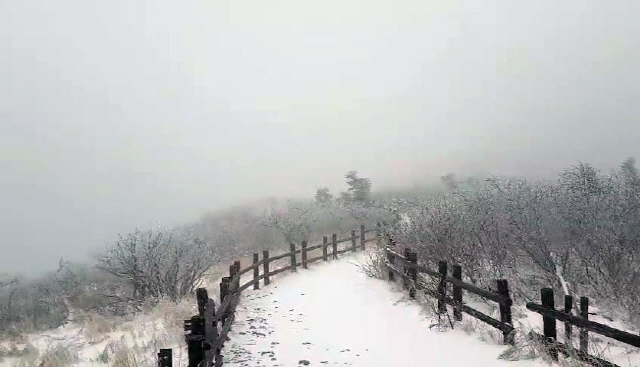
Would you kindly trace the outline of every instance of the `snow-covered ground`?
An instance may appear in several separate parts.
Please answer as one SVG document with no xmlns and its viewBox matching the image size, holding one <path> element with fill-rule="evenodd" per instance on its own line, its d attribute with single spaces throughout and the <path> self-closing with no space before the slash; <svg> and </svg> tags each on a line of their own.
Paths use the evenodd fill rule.
<svg viewBox="0 0 640 367">
<path fill-rule="evenodd" d="M 367 277 L 356 264 L 364 258 L 362 253 L 342 260 L 310 266 L 308 270 L 300 269 L 295 276 L 285 276 L 258 291 L 248 291 L 242 297 L 232 332 L 223 352 L 228 366 L 296 366 L 300 365 L 323 366 L 427 366 L 545 366 L 542 361 L 526 361 L 508 362 L 497 357 L 507 348 L 499 344 L 477 340 L 479 336 L 455 329 L 442 333 L 432 326 L 432 319 L 417 303 L 407 300 L 406 295 L 392 288 L 388 282 Z"/>
<path fill-rule="evenodd" d="M 36 334 L 26 335 L 19 341 L 0 340 L 0 348 L 7 350 L 15 349 L 23 351 L 19 357 L 9 355 L 0 359 L 0 367 L 29 367 L 52 366 L 102 367 L 111 366 L 138 367 L 157 366 L 156 354 L 160 348 L 174 348 L 174 366 L 186 366 L 186 349 L 184 345 L 182 331 L 182 320 L 195 312 L 192 302 L 184 302 L 176 305 L 169 302 L 163 302 L 150 312 L 136 315 L 127 321 L 114 323 L 110 331 L 98 332 L 88 330 L 88 324 L 79 324 L 69 323 L 63 327 Z M 49 362 L 43 364 L 43 360 Z"/>
<path fill-rule="evenodd" d="M 365 262 L 366 254 L 356 253 L 328 263 L 314 263 L 307 269 L 299 269 L 296 274 L 284 273 L 272 278 L 272 284 L 257 291 L 247 290 L 242 295 L 233 329 L 223 351 L 227 365 L 241 367 L 278 366 L 374 366 L 490 366 L 537 367 L 550 365 L 540 358 L 533 360 L 508 361 L 498 358 L 508 348 L 500 344 L 501 334 L 469 316 L 453 330 L 439 331 L 433 315 L 417 302 L 408 299 L 406 293 L 388 282 L 368 277 L 357 266 Z M 25 336 L 22 342 L 0 341 L 0 348 L 7 350 L 30 346 L 36 353 L 18 358 L 6 357 L 0 360 L 0 367 L 37 367 L 43 355 L 52 354 L 66 360 L 60 366 L 96 367 L 111 366 L 143 367 L 156 365 L 155 355 L 160 348 L 174 348 L 174 367 L 186 366 L 186 350 L 182 333 L 182 320 L 196 313 L 195 300 L 184 300 L 179 305 L 163 302 L 149 312 L 137 315 L 102 332 L 86 329 L 95 323 L 77 325 L 71 323 L 56 330 Z M 626 347 L 590 332 L 590 340 L 602 342 L 589 344 L 595 353 L 621 366 L 640 367 L 640 348 Z M 519 305 L 513 309 L 515 326 L 524 334 L 533 329 L 540 332 L 542 318 Z M 499 317 L 497 307 L 472 298 L 465 292 L 465 303 L 495 317 Z M 213 297 L 224 266 L 210 274 L 206 285 Z M 594 315 L 593 320 L 633 332 L 638 329 Z M 562 340 L 562 324 L 558 323 L 559 336 Z M 244 282 L 253 276 L 248 273 Z"/>
</svg>

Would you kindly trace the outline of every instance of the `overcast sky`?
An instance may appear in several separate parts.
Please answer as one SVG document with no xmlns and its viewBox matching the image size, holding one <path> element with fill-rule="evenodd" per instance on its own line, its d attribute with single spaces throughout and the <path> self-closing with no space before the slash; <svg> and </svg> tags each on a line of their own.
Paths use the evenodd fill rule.
<svg viewBox="0 0 640 367">
<path fill-rule="evenodd" d="M 263 196 L 312 196 L 317 185 L 340 191 L 345 171 L 356 169 L 378 186 L 409 185 L 450 172 L 461 174 L 482 172 L 548 177 L 581 159 L 606 170 L 630 156 L 640 156 L 640 1 L 515 1 L 241 0 L 0 0 L 0 272 L 54 268 L 60 256 L 76 261 L 121 233 L 160 222 L 170 225 L 192 221 L 208 210 Z"/>
</svg>

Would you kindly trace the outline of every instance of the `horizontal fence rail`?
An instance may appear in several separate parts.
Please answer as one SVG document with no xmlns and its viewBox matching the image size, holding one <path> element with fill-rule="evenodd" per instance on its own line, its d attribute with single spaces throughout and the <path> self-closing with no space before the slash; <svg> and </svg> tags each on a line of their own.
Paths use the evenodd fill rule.
<svg viewBox="0 0 640 367">
<path fill-rule="evenodd" d="M 548 352 L 552 359 L 557 360 L 560 353 L 570 356 L 574 356 L 583 361 L 596 366 L 619 367 L 610 362 L 589 354 L 589 332 L 593 332 L 613 339 L 631 346 L 640 347 L 640 336 L 589 320 L 589 299 L 585 297 L 580 297 L 580 316 L 571 315 L 573 304 L 573 296 L 565 295 L 564 311 L 560 311 L 555 308 L 554 292 L 552 288 L 542 288 L 541 293 L 541 305 L 531 302 L 526 304 L 526 308 L 543 316 L 543 335 L 531 332 L 530 337 L 546 344 Z M 565 326 L 565 343 L 557 342 L 557 329 L 556 320 L 564 322 Z M 573 326 L 580 328 L 579 339 L 579 349 L 573 348 Z"/>
<path fill-rule="evenodd" d="M 269 285 L 273 276 L 288 271 L 296 272 L 298 268 L 307 268 L 310 263 L 322 260 L 337 259 L 339 255 L 350 251 L 365 250 L 366 243 L 378 240 L 380 233 L 380 223 L 377 228 L 366 230 L 364 225 L 360 225 L 359 234 L 353 229 L 349 237 L 338 240 L 337 234 L 333 234 L 330 242 L 328 237 L 324 236 L 321 244 L 310 246 L 304 240 L 301 244 L 301 248 L 296 248 L 296 244 L 290 244 L 290 252 L 270 256 L 269 250 L 263 250 L 261 260 L 259 254 L 254 252 L 252 264 L 242 269 L 239 261 L 235 261 L 229 268 L 229 276 L 222 278 L 220 285 L 220 303 L 216 309 L 215 301 L 208 297 L 207 289 L 201 288 L 197 289 L 196 296 L 198 307 L 198 314 L 184 321 L 185 340 L 187 345 L 188 367 L 217 367 L 223 365 L 223 357 L 221 353 L 235 318 L 235 311 L 241 293 L 248 288 L 259 289 L 261 279 L 265 286 Z M 160 349 L 157 361 L 158 367 L 172 367 L 172 349 Z M 276 269 L 270 269 L 274 261 L 289 258 L 289 265 Z M 309 252 L 322 249 L 322 254 L 308 259 Z M 252 279 L 241 285 L 242 276 L 252 274 Z M 348 247 L 339 249 L 337 244 L 351 242 Z M 374 232 L 378 233 L 375 237 L 367 238 L 366 234 Z"/>
<path fill-rule="evenodd" d="M 437 299 L 437 312 L 439 316 L 447 313 L 447 304 L 452 307 L 454 321 L 462 321 L 463 312 L 503 332 L 503 343 L 513 345 L 515 333 L 511 308 L 513 304 L 507 280 L 503 279 L 496 280 L 496 290 L 488 290 L 462 280 L 462 265 L 452 265 L 450 275 L 447 261 L 439 261 L 437 271 L 419 263 L 417 253 L 408 248 L 401 250 L 388 234 L 382 234 L 380 223 L 377 228 L 367 230 L 361 225 L 359 233 L 353 229 L 349 237 L 338 239 L 337 234 L 322 239 L 322 243 L 309 246 L 306 241 L 301 243 L 301 248 L 291 243 L 289 252 L 271 256 L 268 250 L 263 250 L 261 259 L 259 253 L 253 253 L 253 263 L 243 269 L 237 260 L 229 268 L 229 276 L 222 278 L 220 285 L 220 303 L 217 307 L 204 288 L 199 288 L 196 293 L 198 314 L 183 322 L 189 361 L 188 367 L 200 367 L 223 366 L 223 357 L 221 353 L 235 318 L 235 312 L 241 292 L 250 288 L 259 289 L 261 280 L 265 286 L 270 284 L 272 277 L 287 271 L 295 272 L 300 268 L 306 269 L 311 262 L 335 260 L 342 253 L 366 249 L 366 243 L 378 240 L 385 243 L 387 273 L 390 281 L 400 280 L 403 286 L 409 293 L 410 298 L 416 298 L 417 290 Z M 564 311 L 555 309 L 553 290 L 545 287 L 541 292 L 541 304 L 527 303 L 526 308 L 543 316 L 544 336 L 530 331 L 529 337 L 545 345 L 550 356 L 557 361 L 559 353 L 576 358 L 595 366 L 620 367 L 603 359 L 589 354 L 588 349 L 589 342 L 588 333 L 593 332 L 632 346 L 640 347 L 640 336 L 589 320 L 589 300 L 585 297 L 580 298 L 578 316 L 572 315 L 573 299 L 565 295 Z M 465 291 L 499 304 L 500 320 L 471 307 L 462 300 Z M 172 367 L 172 349 L 161 349 L 157 355 L 159 367 Z M 556 321 L 564 322 L 565 326 L 565 343 L 557 341 Z M 573 348 L 573 326 L 579 329 L 579 348 Z M 289 265 L 273 269 L 274 261 L 288 259 Z M 243 284 L 241 278 L 250 274 L 252 278 Z M 309 252 L 321 250 L 321 254 L 309 257 Z M 448 294 L 447 285 L 451 286 L 452 292 Z M 376 237 L 366 235 L 376 231 Z M 338 248 L 342 243 L 347 243 L 346 247 Z"/>
<path fill-rule="evenodd" d="M 511 309 L 513 302 L 510 297 L 507 279 L 496 280 L 497 292 L 481 288 L 462 280 L 462 267 L 454 264 L 452 276 L 448 276 L 448 263 L 440 260 L 438 272 L 419 264 L 416 253 L 407 248 L 400 252 L 394 240 L 386 233 L 380 237 L 386 242 L 386 263 L 389 281 L 396 281 L 396 276 L 401 279 L 403 287 L 409 290 L 410 298 L 415 298 L 416 290 L 421 290 L 438 300 L 438 314 L 447 313 L 446 304 L 453 306 L 454 320 L 461 321 L 463 312 L 482 321 L 503 332 L 504 344 L 514 344 L 515 331 L 512 320 Z M 590 354 L 588 349 L 589 341 L 588 333 L 593 332 L 631 346 L 640 347 L 640 336 L 589 320 L 589 298 L 580 297 L 579 316 L 572 315 L 573 297 L 566 294 L 563 311 L 555 309 L 553 289 L 544 287 L 541 291 L 541 304 L 526 303 L 526 308 L 543 316 L 544 336 L 534 332 L 529 332 L 529 338 L 546 346 L 545 350 L 554 360 L 558 360 L 559 353 L 599 367 L 620 367 L 613 363 Z M 463 303 L 462 289 L 484 298 L 498 303 L 500 310 L 500 321 Z M 557 337 L 556 320 L 565 323 L 565 343 L 558 342 Z M 573 346 L 573 326 L 579 328 L 579 349 Z M 436 288 L 418 274 L 425 274 L 438 282 Z M 453 289 L 452 296 L 447 294 L 447 284 L 451 284 Z"/>
<path fill-rule="evenodd" d="M 437 311 L 439 315 L 447 313 L 446 304 L 453 306 L 454 318 L 457 322 L 462 320 L 462 312 L 482 321 L 493 327 L 502 331 L 505 344 L 514 344 L 514 329 L 512 321 L 511 308 L 513 303 L 509 295 L 508 284 L 506 280 L 502 279 L 497 281 L 499 293 L 493 292 L 462 281 L 462 268 L 459 264 L 453 266 L 453 276 L 448 275 L 448 265 L 446 261 L 440 261 L 438 272 L 418 264 L 417 254 L 406 247 L 401 255 L 395 248 L 395 243 L 389 236 L 385 236 L 390 246 L 386 248 L 387 258 L 387 266 L 389 270 L 389 280 L 394 281 L 397 274 L 403 280 L 403 286 L 409 289 L 410 298 L 415 298 L 416 290 L 422 290 L 427 294 L 438 299 L 438 306 Z M 462 289 L 498 303 L 500 308 L 500 320 L 495 319 L 463 303 L 463 294 Z M 418 274 L 426 274 L 438 281 L 437 289 L 431 289 L 428 284 L 420 278 Z M 453 291 L 451 296 L 447 295 L 447 284 L 452 284 Z"/>
</svg>

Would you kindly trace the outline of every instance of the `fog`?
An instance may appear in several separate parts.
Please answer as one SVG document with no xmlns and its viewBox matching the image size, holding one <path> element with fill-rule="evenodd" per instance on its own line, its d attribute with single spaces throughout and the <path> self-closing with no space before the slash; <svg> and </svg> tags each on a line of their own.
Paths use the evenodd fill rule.
<svg viewBox="0 0 640 367">
<path fill-rule="evenodd" d="M 120 232 L 159 224 L 174 225 L 195 220 L 206 211 L 265 196 L 311 196 L 320 184 L 340 191 L 344 173 L 353 169 L 372 179 L 375 188 L 420 184 L 450 172 L 467 175 L 487 173 L 551 178 L 564 167 L 581 159 L 607 171 L 629 156 L 640 157 L 640 25 L 637 21 L 640 3 L 632 1 L 395 1 L 333 0 L 313 2 L 294 0 L 172 1 L 0 0 L 0 271 L 35 271 L 55 268 L 59 258 L 82 260 Z"/>
</svg>

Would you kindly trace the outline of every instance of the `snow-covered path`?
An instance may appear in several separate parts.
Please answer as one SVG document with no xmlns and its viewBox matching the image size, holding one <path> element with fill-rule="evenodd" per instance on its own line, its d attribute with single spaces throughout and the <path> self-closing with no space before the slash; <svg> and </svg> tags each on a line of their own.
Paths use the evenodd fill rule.
<svg viewBox="0 0 640 367">
<path fill-rule="evenodd" d="M 510 362 L 496 359 L 505 347 L 481 341 L 475 336 L 456 330 L 441 332 L 429 328 L 431 321 L 415 303 L 406 301 L 406 296 L 383 281 L 366 277 L 355 264 L 362 259 L 362 253 L 337 261 L 313 265 L 307 270 L 299 269 L 298 274 L 279 277 L 272 284 L 257 291 L 246 291 L 239 304 L 233 329 L 223 351 L 227 366 L 297 366 L 301 365 L 322 366 L 440 366 L 507 366 L 522 367 L 543 365 L 539 362 L 531 361 Z"/>
</svg>

